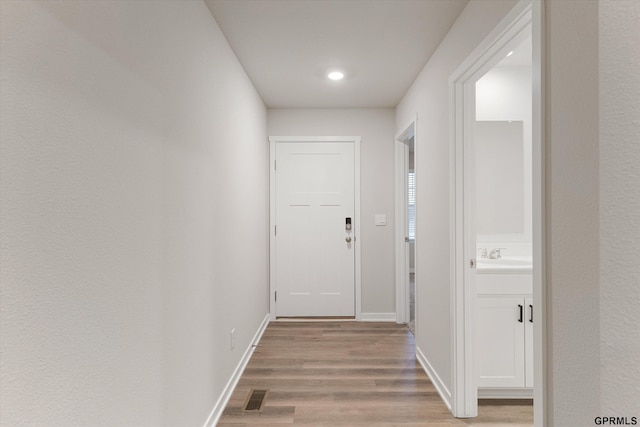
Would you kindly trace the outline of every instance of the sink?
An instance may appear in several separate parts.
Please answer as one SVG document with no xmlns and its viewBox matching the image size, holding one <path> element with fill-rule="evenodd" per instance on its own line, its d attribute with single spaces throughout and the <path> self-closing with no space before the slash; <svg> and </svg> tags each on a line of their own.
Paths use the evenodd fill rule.
<svg viewBox="0 0 640 427">
<path fill-rule="evenodd" d="M 477 259 L 478 263 L 482 263 L 492 265 L 532 265 L 532 257 L 522 257 L 505 257 L 497 259 L 481 258 Z"/>
<path fill-rule="evenodd" d="M 481 258 L 477 258 L 477 265 L 479 269 L 485 268 L 498 269 L 532 269 L 532 258 L 525 256 L 514 256 L 512 257 L 505 257 L 497 259 Z"/>
</svg>

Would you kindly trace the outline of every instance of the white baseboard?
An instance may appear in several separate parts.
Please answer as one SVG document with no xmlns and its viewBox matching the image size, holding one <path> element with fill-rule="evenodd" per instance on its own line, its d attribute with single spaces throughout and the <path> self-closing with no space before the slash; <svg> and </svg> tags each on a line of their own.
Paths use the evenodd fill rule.
<svg viewBox="0 0 640 427">
<path fill-rule="evenodd" d="M 254 351 L 270 321 L 270 315 L 267 314 L 242 357 L 228 382 L 206 421 L 203 427 L 215 427 L 224 410 Z"/>
<path fill-rule="evenodd" d="M 418 361 L 421 365 L 425 371 L 438 392 L 450 412 L 452 411 L 452 397 L 451 393 L 433 368 L 427 359 L 422 351 L 416 346 L 416 357 Z"/>
<path fill-rule="evenodd" d="M 533 392 L 533 388 L 515 388 L 511 389 L 507 388 L 503 389 L 495 388 L 478 388 L 478 398 L 485 399 L 532 399 L 534 396 Z"/>
<path fill-rule="evenodd" d="M 359 320 L 365 322 L 395 322 L 397 317 L 395 313 L 362 313 Z"/>
</svg>

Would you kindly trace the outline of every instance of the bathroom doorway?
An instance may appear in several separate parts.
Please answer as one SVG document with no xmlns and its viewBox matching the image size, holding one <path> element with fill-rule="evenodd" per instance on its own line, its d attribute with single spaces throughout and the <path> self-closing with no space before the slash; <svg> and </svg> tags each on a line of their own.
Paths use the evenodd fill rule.
<svg viewBox="0 0 640 427">
<path fill-rule="evenodd" d="M 453 370 L 452 409 L 456 417 L 473 417 L 477 416 L 478 398 L 534 398 L 534 425 L 543 425 L 544 413 L 544 308 L 542 199 L 541 33 L 541 5 L 537 2 L 521 1 L 451 76 L 454 131 L 452 150 L 452 231 L 453 235 L 452 292 Z"/>
<path fill-rule="evenodd" d="M 500 61 L 478 79 L 475 85 L 475 121 L 472 138 L 475 182 L 475 204 L 473 212 L 476 248 L 476 345 L 478 398 L 533 399 L 533 311 L 532 208 L 532 57 L 531 34 L 529 27 L 527 37 L 513 46 Z"/>
</svg>

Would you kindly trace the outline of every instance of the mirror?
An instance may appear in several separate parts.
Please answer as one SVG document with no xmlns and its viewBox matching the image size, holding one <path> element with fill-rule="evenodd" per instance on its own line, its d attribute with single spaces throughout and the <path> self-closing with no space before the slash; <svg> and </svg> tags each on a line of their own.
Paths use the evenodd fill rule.
<svg viewBox="0 0 640 427">
<path fill-rule="evenodd" d="M 476 175 L 476 230 L 478 234 L 501 234 L 524 233 L 525 229 L 524 220 L 525 199 L 524 190 L 524 154 L 523 121 L 477 121 L 475 125 Z"/>
</svg>

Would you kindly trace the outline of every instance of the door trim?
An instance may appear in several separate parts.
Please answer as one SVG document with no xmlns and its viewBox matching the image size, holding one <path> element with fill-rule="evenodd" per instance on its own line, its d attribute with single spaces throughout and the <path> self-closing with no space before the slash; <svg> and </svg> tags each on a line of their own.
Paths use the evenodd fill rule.
<svg viewBox="0 0 640 427">
<path fill-rule="evenodd" d="M 354 220 L 355 280 L 355 320 L 362 320 L 361 299 L 361 265 L 360 204 L 360 150 L 361 136 L 269 136 L 270 151 L 269 182 L 270 190 L 269 250 L 270 255 L 269 290 L 269 315 L 271 320 L 276 320 L 276 303 L 275 299 L 276 275 L 276 254 L 275 237 L 276 215 L 276 178 L 275 171 L 276 143 L 302 143 L 345 142 L 354 144 L 354 199 L 355 216 Z"/>
<path fill-rule="evenodd" d="M 450 194 L 451 206 L 451 264 L 450 268 L 451 294 L 452 414 L 457 417 L 477 417 L 477 399 L 478 395 L 476 375 L 473 326 L 476 308 L 474 290 L 469 284 L 469 273 L 468 260 L 475 257 L 475 247 L 470 247 L 476 236 L 469 236 L 468 228 L 472 225 L 465 207 L 473 201 L 465 187 L 471 185 L 468 162 L 464 159 L 472 154 L 473 146 L 469 139 L 470 129 L 469 117 L 475 117 L 475 101 L 475 92 L 471 85 L 497 62 L 496 56 L 503 57 L 509 50 L 509 44 L 519 37 L 524 29 L 530 26 L 533 46 L 533 108 L 532 112 L 533 196 L 533 293 L 535 301 L 535 317 L 540 320 L 534 324 L 534 426 L 546 425 L 548 391 L 546 381 L 546 333 L 545 329 L 546 311 L 544 199 L 544 147 L 542 114 L 543 56 L 542 31 L 543 27 L 542 0 L 521 0 L 515 6 L 456 70 L 449 79 L 451 106 Z"/>
</svg>

